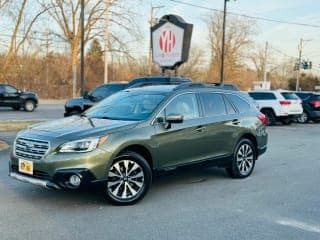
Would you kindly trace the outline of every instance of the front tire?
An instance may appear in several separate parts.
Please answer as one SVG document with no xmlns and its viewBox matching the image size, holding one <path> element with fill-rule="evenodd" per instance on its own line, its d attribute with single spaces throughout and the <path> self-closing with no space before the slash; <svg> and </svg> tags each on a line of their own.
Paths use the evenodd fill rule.
<svg viewBox="0 0 320 240">
<path fill-rule="evenodd" d="M 28 112 L 32 112 L 34 111 L 36 106 L 35 102 L 31 100 L 27 100 L 24 104 L 24 110 Z"/>
<path fill-rule="evenodd" d="M 135 203 L 140 200 L 145 196 L 149 189 L 151 185 L 152 179 L 152 175 L 150 167 L 146 160 L 140 155 L 134 152 L 126 152 L 117 157 L 116 159 L 112 164 L 108 172 L 108 178 L 105 190 L 107 199 L 112 203 L 118 205 L 127 205 Z"/>
<path fill-rule="evenodd" d="M 231 165 L 226 170 L 229 175 L 234 178 L 245 178 L 251 175 L 251 174 L 253 170 L 254 169 L 256 156 L 254 144 L 248 139 L 241 139 L 236 146 Z"/>
</svg>

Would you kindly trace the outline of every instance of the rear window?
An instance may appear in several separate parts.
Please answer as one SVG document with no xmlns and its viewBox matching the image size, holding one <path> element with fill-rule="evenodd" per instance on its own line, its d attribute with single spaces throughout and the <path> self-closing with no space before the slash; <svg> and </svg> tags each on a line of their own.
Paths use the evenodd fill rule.
<svg viewBox="0 0 320 240">
<path fill-rule="evenodd" d="M 244 113 L 250 111 L 250 106 L 248 102 L 236 95 L 230 94 L 225 95 L 227 96 L 227 97 L 233 104 L 238 110 L 240 113 Z"/>
<path fill-rule="evenodd" d="M 313 100 L 320 100 L 320 94 L 313 94 L 311 98 Z"/>
<path fill-rule="evenodd" d="M 248 94 L 255 100 L 275 100 L 276 98 L 276 96 L 272 93 L 255 92 L 249 92 Z"/>
<path fill-rule="evenodd" d="M 299 98 L 295 93 L 291 92 L 282 92 L 281 94 L 285 99 L 290 100 L 298 100 Z"/>
</svg>

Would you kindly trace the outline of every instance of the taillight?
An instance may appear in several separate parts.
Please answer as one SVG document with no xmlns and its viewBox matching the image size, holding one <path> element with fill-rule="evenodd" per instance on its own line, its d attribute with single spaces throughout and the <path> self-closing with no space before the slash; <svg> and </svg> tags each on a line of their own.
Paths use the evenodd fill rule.
<svg viewBox="0 0 320 240">
<path fill-rule="evenodd" d="M 291 103 L 291 101 L 289 100 L 281 100 L 278 102 L 282 105 L 290 105 Z"/>
<path fill-rule="evenodd" d="M 314 106 L 315 108 L 320 107 L 320 100 L 312 100 L 311 102 L 310 100 L 310 104 Z"/>
<path fill-rule="evenodd" d="M 260 113 L 258 116 L 258 118 L 261 122 L 262 124 L 266 125 L 267 121 L 266 116 L 264 114 Z"/>
</svg>

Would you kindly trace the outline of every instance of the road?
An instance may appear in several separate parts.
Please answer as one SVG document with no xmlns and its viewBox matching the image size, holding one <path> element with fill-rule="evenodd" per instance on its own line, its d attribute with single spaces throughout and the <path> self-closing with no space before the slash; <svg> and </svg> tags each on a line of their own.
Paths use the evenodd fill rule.
<svg viewBox="0 0 320 240">
<path fill-rule="evenodd" d="M 0 121 L 7 120 L 46 120 L 58 118 L 63 117 L 64 111 L 64 104 L 39 104 L 38 108 L 33 112 L 26 112 L 22 110 L 19 111 L 15 111 L 10 108 L 0 108 Z"/>
<path fill-rule="evenodd" d="M 295 125 L 289 126 L 278 126 L 268 128 L 270 142 L 268 151 L 256 164 L 256 168 L 252 176 L 246 179 L 238 180 L 228 178 L 223 169 L 214 168 L 199 170 L 177 171 L 156 179 L 149 194 L 140 202 L 134 206 L 118 207 L 106 203 L 101 195 L 91 191 L 61 191 L 49 190 L 12 180 L 7 175 L 7 167 L 8 151 L 0 152 L 0 231 L 2 240 L 23 239 L 56 239 L 61 240 L 68 239 L 140 239 L 179 239 L 184 240 L 211 239 L 246 240 L 250 239 L 265 240 L 275 239 L 306 240 L 320 240 L 320 198 L 319 189 L 320 165 L 320 150 L 319 146 L 320 124 Z"/>
</svg>

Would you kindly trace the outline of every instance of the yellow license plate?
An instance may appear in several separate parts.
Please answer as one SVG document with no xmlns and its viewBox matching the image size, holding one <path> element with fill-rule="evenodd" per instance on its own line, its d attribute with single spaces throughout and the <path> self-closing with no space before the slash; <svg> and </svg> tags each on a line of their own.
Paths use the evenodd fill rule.
<svg viewBox="0 0 320 240">
<path fill-rule="evenodd" d="M 19 159 L 19 172 L 20 172 L 28 174 L 33 175 L 33 163 L 32 161 L 22 160 L 24 159 Z"/>
</svg>

